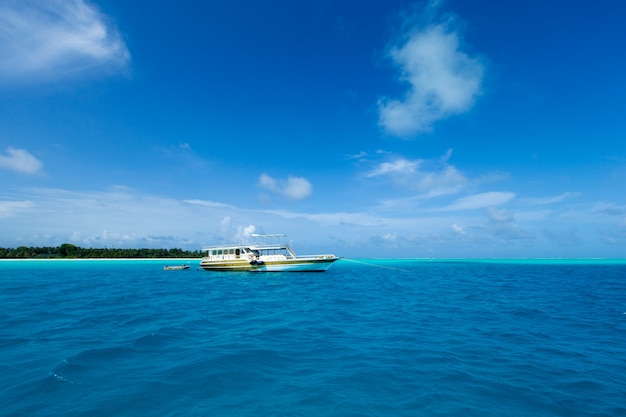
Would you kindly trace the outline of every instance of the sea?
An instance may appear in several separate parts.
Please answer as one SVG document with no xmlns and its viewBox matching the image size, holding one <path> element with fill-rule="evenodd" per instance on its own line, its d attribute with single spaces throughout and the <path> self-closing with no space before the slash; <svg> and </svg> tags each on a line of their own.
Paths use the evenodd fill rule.
<svg viewBox="0 0 626 417">
<path fill-rule="evenodd" d="M 324 273 L 290 273 L 212 272 L 198 269 L 198 260 L 34 260 L 0 261 L 0 416 L 482 416 L 626 416 L 626 260 L 521 260 L 341 259 Z M 191 264 L 188 270 L 164 272 L 164 265 Z"/>
</svg>

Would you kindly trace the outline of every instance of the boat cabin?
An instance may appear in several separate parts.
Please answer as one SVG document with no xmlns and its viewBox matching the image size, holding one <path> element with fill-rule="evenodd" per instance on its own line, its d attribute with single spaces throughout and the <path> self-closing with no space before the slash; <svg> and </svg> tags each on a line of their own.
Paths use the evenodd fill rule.
<svg viewBox="0 0 626 417">
<path fill-rule="evenodd" d="M 207 257 L 216 257 L 220 259 L 240 259 L 244 254 L 244 258 L 253 253 L 249 248 L 245 247 L 233 247 L 229 248 L 225 247 L 208 247 L 203 249 L 203 251 L 207 252 Z"/>
<path fill-rule="evenodd" d="M 245 259 L 257 259 L 262 258 L 279 259 L 277 258 L 286 259 L 296 258 L 296 256 L 292 249 L 287 245 L 257 245 L 253 246 L 238 246 L 228 247 L 222 246 L 206 247 L 202 250 L 207 253 L 206 257 L 212 259 L 224 260 Z"/>
</svg>

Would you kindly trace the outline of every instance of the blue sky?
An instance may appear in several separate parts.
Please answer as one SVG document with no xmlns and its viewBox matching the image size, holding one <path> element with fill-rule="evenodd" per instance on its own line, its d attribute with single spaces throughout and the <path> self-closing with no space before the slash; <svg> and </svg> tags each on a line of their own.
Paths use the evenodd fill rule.
<svg viewBox="0 0 626 417">
<path fill-rule="evenodd" d="M 626 104 L 625 3 L 614 1 L 544 1 L 506 2 L 449 0 L 411 3 L 407 1 L 226 1 L 132 2 L 116 0 L 1 0 L 0 5 L 0 246 L 56 246 L 67 241 L 85 247 L 178 247 L 187 249 L 243 239 L 251 233 L 287 233 L 298 253 L 331 252 L 344 257 L 625 257 L 626 251 Z"/>
</svg>

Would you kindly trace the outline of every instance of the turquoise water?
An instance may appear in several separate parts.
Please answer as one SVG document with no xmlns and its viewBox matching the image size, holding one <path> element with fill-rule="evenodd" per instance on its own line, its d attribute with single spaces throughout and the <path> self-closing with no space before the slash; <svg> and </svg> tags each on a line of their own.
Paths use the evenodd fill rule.
<svg viewBox="0 0 626 417">
<path fill-rule="evenodd" d="M 626 416 L 626 262 L 622 260 L 455 261 L 417 260 L 341 260 L 325 273 L 220 273 L 196 270 L 197 260 L 188 271 L 162 271 L 167 261 L 0 261 L 0 400 L 2 416 L 540 416 Z"/>
</svg>

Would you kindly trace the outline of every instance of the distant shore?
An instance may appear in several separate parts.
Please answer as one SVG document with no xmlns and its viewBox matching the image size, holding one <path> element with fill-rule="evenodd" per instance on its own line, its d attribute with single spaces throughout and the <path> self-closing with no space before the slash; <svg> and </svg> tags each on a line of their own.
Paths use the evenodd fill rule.
<svg viewBox="0 0 626 417">
<path fill-rule="evenodd" d="M 164 258 L 171 259 L 200 259 L 202 256 L 202 252 L 198 250 L 192 251 L 174 248 L 85 248 L 69 243 L 64 243 L 59 246 L 32 247 L 22 246 L 15 248 L 4 248 L 0 247 L 0 259 L 160 259 Z"/>
<path fill-rule="evenodd" d="M 199 262 L 202 258 L 0 258 L 0 262 L 5 261 L 154 261 L 167 262 L 174 263 L 183 261 L 188 262 L 198 261 Z"/>
</svg>

